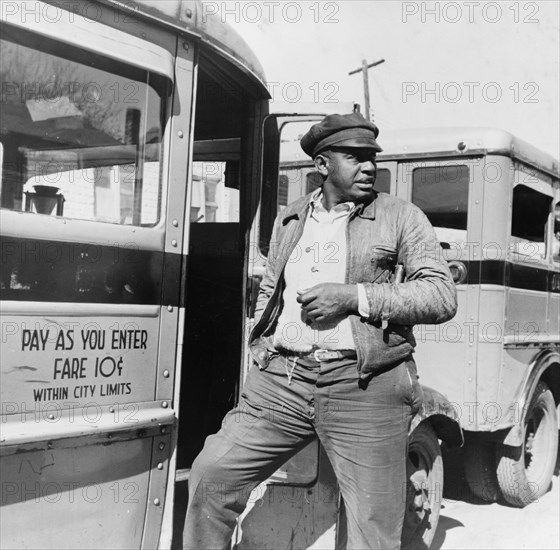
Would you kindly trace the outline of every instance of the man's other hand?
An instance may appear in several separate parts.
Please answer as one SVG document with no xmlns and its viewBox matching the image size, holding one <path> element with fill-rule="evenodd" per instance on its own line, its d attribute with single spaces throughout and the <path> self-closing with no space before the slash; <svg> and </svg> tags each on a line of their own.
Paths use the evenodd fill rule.
<svg viewBox="0 0 560 550">
<path fill-rule="evenodd" d="M 330 321 L 338 317 L 353 313 L 357 313 L 358 309 L 358 291 L 356 285 L 352 285 L 337 283 L 321 283 L 309 289 L 298 291 L 298 295 L 297 300 L 301 305 L 303 311 L 306 315 L 308 322 L 321 322 Z"/>
</svg>

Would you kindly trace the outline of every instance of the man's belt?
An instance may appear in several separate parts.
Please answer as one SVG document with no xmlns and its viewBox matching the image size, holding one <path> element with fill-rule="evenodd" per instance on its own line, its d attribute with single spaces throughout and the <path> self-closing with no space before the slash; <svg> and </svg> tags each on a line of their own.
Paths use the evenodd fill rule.
<svg viewBox="0 0 560 550">
<path fill-rule="evenodd" d="M 322 362 L 345 359 L 356 359 L 357 355 L 356 350 L 336 350 L 319 349 L 309 352 L 298 352 L 286 350 L 280 350 L 280 354 L 287 357 L 296 357 L 300 358 L 313 359 L 318 362 Z"/>
</svg>

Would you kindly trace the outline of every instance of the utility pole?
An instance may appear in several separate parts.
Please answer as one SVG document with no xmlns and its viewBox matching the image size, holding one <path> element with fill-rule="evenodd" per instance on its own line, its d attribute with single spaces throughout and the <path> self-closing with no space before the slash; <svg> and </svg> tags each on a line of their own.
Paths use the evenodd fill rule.
<svg viewBox="0 0 560 550">
<path fill-rule="evenodd" d="M 386 61 L 383 59 L 374 62 L 370 64 L 368 64 L 366 59 L 363 59 L 361 67 L 350 72 L 347 74 L 351 75 L 362 72 L 363 80 L 365 107 L 364 107 L 366 119 L 369 121 L 370 119 L 370 103 L 368 70 L 371 68 L 381 64 Z"/>
</svg>

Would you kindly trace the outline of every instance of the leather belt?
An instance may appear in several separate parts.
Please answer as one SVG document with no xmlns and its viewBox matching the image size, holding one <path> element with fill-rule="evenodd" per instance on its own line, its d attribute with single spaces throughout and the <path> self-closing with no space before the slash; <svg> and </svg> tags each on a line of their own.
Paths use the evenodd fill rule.
<svg viewBox="0 0 560 550">
<path fill-rule="evenodd" d="M 312 351 L 303 353 L 286 350 L 281 350 L 280 354 L 284 356 L 313 359 L 318 362 L 323 362 L 344 359 L 346 358 L 351 359 L 356 359 L 357 355 L 356 350 L 334 350 L 319 349 Z"/>
</svg>

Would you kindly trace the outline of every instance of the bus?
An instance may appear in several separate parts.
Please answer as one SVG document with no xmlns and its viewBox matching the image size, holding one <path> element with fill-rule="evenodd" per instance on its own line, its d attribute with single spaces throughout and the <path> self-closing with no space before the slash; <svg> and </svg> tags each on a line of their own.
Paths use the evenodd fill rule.
<svg viewBox="0 0 560 550">
<path fill-rule="evenodd" d="M 1 295 L 0 468 L 2 495 L 0 543 L 5 548 L 168 548 L 181 546 L 181 520 L 188 497 L 189 468 L 208 434 L 218 431 L 222 417 L 236 402 L 247 366 L 246 336 L 250 328 L 268 228 L 271 195 L 281 179 L 279 160 L 282 141 L 278 117 L 267 116 L 269 97 L 264 73 L 255 55 L 231 28 L 205 13 L 203 2 L 171 0 L 165 2 L 104 0 L 85 2 L 38 0 L 0 3 L 0 70 L 0 289 Z M 292 542 L 300 547 L 332 547 L 340 537 L 343 510 L 332 471 L 318 443 L 311 444 L 266 482 L 239 523 L 233 543 L 239 548 L 276 548 Z M 427 400 L 410 427 L 409 477 L 402 491 L 408 509 L 403 538 L 405 545 L 431 541 L 438 523 L 442 477 L 440 439 L 459 446 L 463 438 L 456 411 L 436 390 L 426 390 Z"/>
<path fill-rule="evenodd" d="M 480 127 L 390 131 L 381 132 L 383 152 L 378 155 L 377 192 L 392 193 L 419 206 L 427 214 L 441 243 L 441 255 L 448 263 L 458 289 L 458 312 L 454 319 L 441 325 L 419 325 L 413 330 L 418 344 L 416 356 L 421 381 L 443 393 L 456 411 L 467 440 L 462 454 L 464 471 L 469 488 L 478 497 L 491 502 L 500 500 L 520 508 L 538 499 L 549 490 L 557 461 L 560 408 L 560 176 L 558 160 L 503 130 Z M 320 185 L 312 163 L 299 149 L 297 138 L 306 128 L 294 120 L 283 127 L 285 147 L 277 186 L 261 224 L 268 229 L 261 244 L 265 243 L 276 211 Z"/>
</svg>

